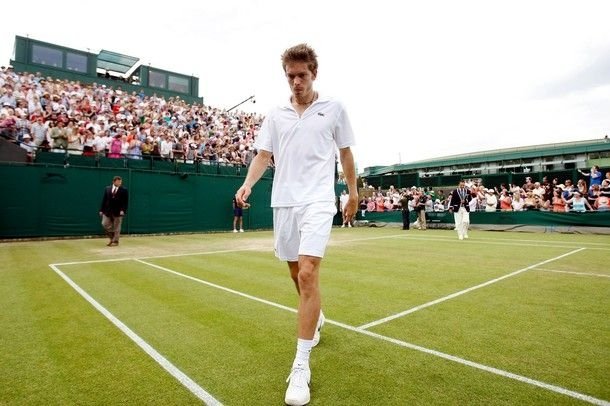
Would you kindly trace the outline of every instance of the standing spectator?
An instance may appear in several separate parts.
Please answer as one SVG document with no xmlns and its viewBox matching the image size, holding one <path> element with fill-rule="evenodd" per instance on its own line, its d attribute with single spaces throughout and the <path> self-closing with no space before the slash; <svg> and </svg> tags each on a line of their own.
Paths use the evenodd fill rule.
<svg viewBox="0 0 610 406">
<path fill-rule="evenodd" d="M 233 222 L 233 234 L 238 232 L 237 226 L 239 222 L 239 232 L 244 233 L 243 224 L 243 210 L 250 207 L 250 203 L 245 203 L 240 206 L 237 202 L 236 197 L 233 197 L 232 204 L 234 217 Z"/>
<path fill-rule="evenodd" d="M 273 155 L 276 169 L 273 184 L 271 202 L 274 212 L 275 249 L 278 257 L 288 262 L 288 266 L 299 295 L 297 348 L 285 396 L 285 403 L 289 405 L 304 405 L 310 402 L 309 384 L 311 376 L 309 360 L 311 350 L 319 340 L 319 331 L 324 322 L 319 285 L 319 270 L 336 212 L 334 186 L 335 150 L 339 148 L 339 154 L 349 193 L 347 216 L 349 222 L 357 209 L 358 197 L 354 159 L 350 147 L 355 144 L 350 122 L 342 104 L 313 90 L 313 83 L 316 78 L 318 65 L 315 51 L 303 43 L 286 50 L 282 56 L 282 64 L 292 93 L 290 101 L 275 109 L 266 117 L 255 145 L 259 152 L 252 162 L 243 185 L 238 190 L 236 196 L 238 205 L 243 205 L 251 193 L 252 186 L 262 177 Z"/>
<path fill-rule="evenodd" d="M 99 214 L 102 218 L 102 223 L 107 235 L 110 239 L 107 246 L 119 245 L 119 241 L 121 229 L 122 220 L 127 211 L 128 203 L 128 191 L 122 185 L 122 178 L 119 176 L 114 176 L 112 185 L 105 188 L 99 212 Z"/>
<path fill-rule="evenodd" d="M 406 190 L 402 193 L 401 197 L 400 202 L 402 218 L 403 225 L 402 229 L 405 230 L 409 230 L 410 226 L 410 221 L 409 202 L 412 198 Z"/>
<path fill-rule="evenodd" d="M 584 176 L 588 176 L 590 179 L 590 188 L 591 188 L 595 185 L 601 185 L 602 178 L 602 174 L 599 169 L 599 166 L 595 165 L 591 168 L 590 172 L 584 172 L 581 170 L 578 171 Z"/>
<path fill-rule="evenodd" d="M 416 227 L 421 230 L 427 230 L 426 213 L 426 203 L 428 198 L 426 194 L 422 190 L 418 190 L 414 198 L 414 209 L 417 215 L 416 223 Z"/>
<path fill-rule="evenodd" d="M 455 224 L 459 240 L 463 240 L 464 238 L 468 238 L 468 228 L 470 223 L 469 219 L 470 205 L 471 200 L 473 200 L 469 190 L 465 186 L 465 180 L 460 180 L 457 188 L 450 193 L 449 198 L 449 211 L 453 212 L 454 216 Z"/>
</svg>

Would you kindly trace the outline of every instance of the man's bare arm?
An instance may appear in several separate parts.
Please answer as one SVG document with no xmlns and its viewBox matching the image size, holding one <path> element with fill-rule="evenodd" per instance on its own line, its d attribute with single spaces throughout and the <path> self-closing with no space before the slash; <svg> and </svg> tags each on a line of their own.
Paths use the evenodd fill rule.
<svg viewBox="0 0 610 406">
<path fill-rule="evenodd" d="M 260 150 L 251 163 L 245 180 L 242 186 L 238 190 L 235 195 L 238 206 L 243 207 L 251 193 L 252 188 L 265 172 L 272 156 L 272 152 L 261 150 Z"/>
</svg>

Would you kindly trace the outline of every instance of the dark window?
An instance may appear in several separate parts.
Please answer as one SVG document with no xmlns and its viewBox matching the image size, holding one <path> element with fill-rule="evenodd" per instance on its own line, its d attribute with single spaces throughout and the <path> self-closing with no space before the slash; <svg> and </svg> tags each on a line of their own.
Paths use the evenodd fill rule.
<svg viewBox="0 0 610 406">
<path fill-rule="evenodd" d="M 168 75 L 168 89 L 174 91 L 182 93 L 189 93 L 189 81 L 187 78 L 179 77 L 171 75 Z"/>
<path fill-rule="evenodd" d="M 151 70 L 149 72 L 149 86 L 151 87 L 155 87 L 165 89 L 166 87 L 166 74 L 159 72 Z"/>
<path fill-rule="evenodd" d="M 39 45 L 33 45 L 32 50 L 32 63 L 36 63 L 60 68 L 63 68 L 63 52 L 57 49 Z"/>
<path fill-rule="evenodd" d="M 66 69 L 83 73 L 87 73 L 87 57 L 83 55 L 69 52 L 66 52 Z"/>
</svg>

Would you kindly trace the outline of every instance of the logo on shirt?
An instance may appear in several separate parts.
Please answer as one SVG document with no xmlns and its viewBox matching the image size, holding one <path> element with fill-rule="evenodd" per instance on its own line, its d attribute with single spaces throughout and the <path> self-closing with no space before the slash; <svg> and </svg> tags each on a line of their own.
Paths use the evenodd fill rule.
<svg viewBox="0 0 610 406">
<path fill-rule="evenodd" d="M 326 115 L 324 113 L 320 112 L 316 113 L 320 116 L 324 117 Z"/>
</svg>

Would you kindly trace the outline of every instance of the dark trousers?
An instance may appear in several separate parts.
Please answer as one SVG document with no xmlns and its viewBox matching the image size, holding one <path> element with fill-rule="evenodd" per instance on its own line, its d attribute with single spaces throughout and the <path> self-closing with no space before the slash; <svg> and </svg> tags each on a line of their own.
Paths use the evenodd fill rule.
<svg viewBox="0 0 610 406">
<path fill-rule="evenodd" d="M 403 230 L 409 230 L 410 224 L 409 214 L 409 210 L 407 210 L 403 209 L 402 212 Z"/>
<path fill-rule="evenodd" d="M 107 236 L 110 238 L 110 242 L 114 243 L 118 243 L 119 241 L 123 216 L 115 216 L 109 217 L 103 214 L 102 219 L 102 225 L 104 228 Z"/>
</svg>

